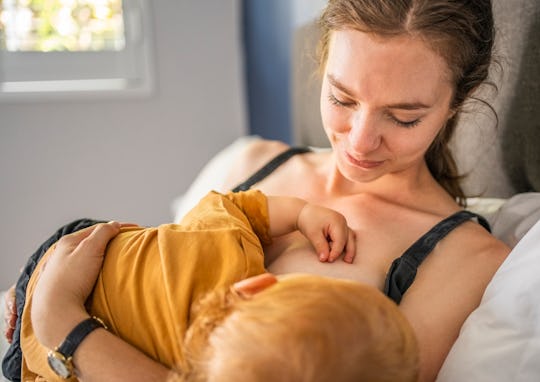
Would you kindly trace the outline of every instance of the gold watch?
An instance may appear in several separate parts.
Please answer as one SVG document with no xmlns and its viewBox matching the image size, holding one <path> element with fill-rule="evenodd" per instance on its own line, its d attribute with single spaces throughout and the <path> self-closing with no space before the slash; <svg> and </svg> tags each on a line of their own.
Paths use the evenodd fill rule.
<svg viewBox="0 0 540 382">
<path fill-rule="evenodd" d="M 53 350 L 49 350 L 47 359 L 50 367 L 56 374 L 62 378 L 67 379 L 71 377 L 74 373 L 74 368 L 72 360 L 74 353 L 84 338 L 94 330 L 100 328 L 107 328 L 103 321 L 96 317 L 91 317 L 84 320 L 80 323 L 70 332 L 62 343 Z"/>
</svg>

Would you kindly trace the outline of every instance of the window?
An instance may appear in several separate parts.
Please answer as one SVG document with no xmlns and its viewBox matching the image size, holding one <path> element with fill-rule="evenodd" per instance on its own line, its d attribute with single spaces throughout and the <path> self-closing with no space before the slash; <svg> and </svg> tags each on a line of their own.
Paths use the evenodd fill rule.
<svg viewBox="0 0 540 382">
<path fill-rule="evenodd" d="M 30 99 L 54 96 L 121 94 L 148 94 L 152 87 L 151 42 L 148 7 L 148 0 L 0 0 L 0 99 Z"/>
</svg>

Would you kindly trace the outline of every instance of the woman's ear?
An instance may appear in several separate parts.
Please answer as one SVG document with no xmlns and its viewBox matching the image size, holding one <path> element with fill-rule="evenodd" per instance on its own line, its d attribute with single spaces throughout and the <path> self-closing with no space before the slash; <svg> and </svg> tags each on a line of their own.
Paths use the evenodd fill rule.
<svg viewBox="0 0 540 382">
<path fill-rule="evenodd" d="M 276 276 L 270 273 L 264 273 L 259 275 L 248 278 L 235 283 L 232 287 L 234 291 L 235 291 L 243 297 L 251 297 L 256 294 L 264 290 L 277 282 Z"/>
</svg>

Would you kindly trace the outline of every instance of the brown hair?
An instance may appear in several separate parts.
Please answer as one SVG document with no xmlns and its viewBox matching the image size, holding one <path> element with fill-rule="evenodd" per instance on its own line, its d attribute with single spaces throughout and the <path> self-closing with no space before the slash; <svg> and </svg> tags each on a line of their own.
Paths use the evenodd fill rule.
<svg viewBox="0 0 540 382">
<path fill-rule="evenodd" d="M 215 382 L 250 381 L 280 382 L 368 380 L 374 382 L 416 381 L 418 374 L 418 348 L 412 328 L 395 303 L 390 300 L 375 288 L 354 282 L 310 275 L 297 275 L 286 277 L 270 287 L 249 298 L 243 298 L 233 293 L 217 293 L 205 302 L 188 335 L 186 346 L 191 357 L 192 369 L 186 380 Z"/>
<path fill-rule="evenodd" d="M 487 0 L 330 0 L 320 19 L 321 36 L 318 51 L 320 69 L 326 64 L 331 32 L 337 30 L 352 29 L 387 37 L 408 34 L 420 37 L 438 54 L 446 61 L 455 88 L 450 108 L 456 112 L 448 121 L 426 152 L 425 157 L 429 169 L 434 177 L 461 205 L 465 205 L 465 195 L 460 184 L 461 177 L 449 147 L 449 142 L 454 133 L 460 111 L 464 103 L 480 85 L 487 83 L 489 68 L 493 59 L 492 54 L 495 33 L 491 1 Z M 484 101 L 480 101 L 485 104 L 496 114 L 492 107 Z"/>
</svg>

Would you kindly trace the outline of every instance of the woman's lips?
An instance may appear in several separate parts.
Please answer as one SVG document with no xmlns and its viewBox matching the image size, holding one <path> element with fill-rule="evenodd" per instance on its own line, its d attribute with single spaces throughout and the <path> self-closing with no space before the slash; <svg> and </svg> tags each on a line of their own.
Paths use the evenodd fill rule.
<svg viewBox="0 0 540 382">
<path fill-rule="evenodd" d="M 359 160 L 352 156 L 348 153 L 345 153 L 347 160 L 354 166 L 366 169 L 372 169 L 377 167 L 383 164 L 385 162 L 383 161 Z"/>
</svg>

